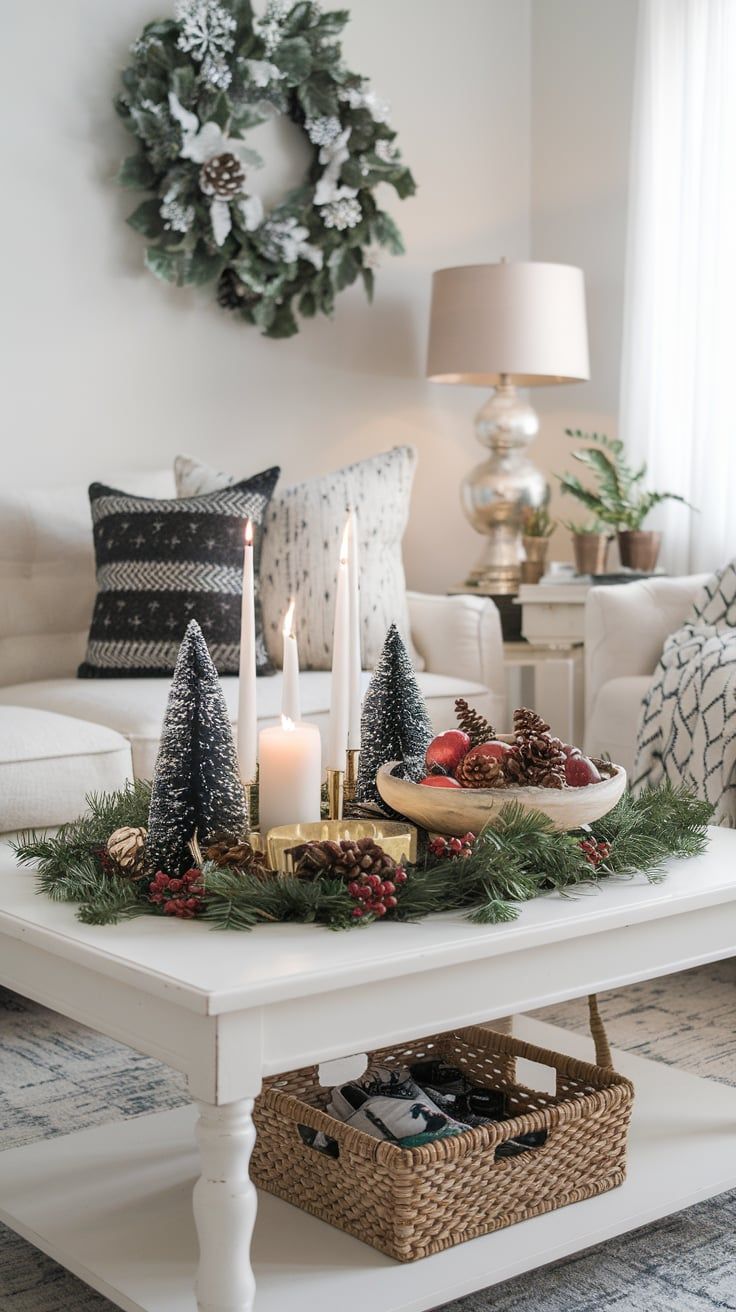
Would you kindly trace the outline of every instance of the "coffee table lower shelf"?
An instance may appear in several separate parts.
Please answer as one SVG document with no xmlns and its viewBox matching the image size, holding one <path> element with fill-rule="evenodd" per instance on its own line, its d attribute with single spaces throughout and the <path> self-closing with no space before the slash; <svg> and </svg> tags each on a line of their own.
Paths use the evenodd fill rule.
<svg viewBox="0 0 736 1312">
<path fill-rule="evenodd" d="M 396 1263 L 348 1236 L 267 1195 L 261 1194 L 252 1254 L 257 1284 L 256 1312 L 303 1312 L 304 1307 L 319 1307 L 321 1312 L 425 1312 L 455 1298 L 555 1260 L 736 1186 L 736 1089 L 624 1054 L 615 1054 L 616 1067 L 631 1077 L 636 1086 L 628 1180 L 621 1188 L 405 1266 Z M 6 1152 L 0 1156 L 0 1219 L 128 1312 L 197 1312 L 193 1286 L 197 1250 L 190 1196 L 199 1169 L 194 1141 L 195 1109 L 188 1107 L 100 1127 Z M 521 1017 L 514 1031 L 538 1045 L 586 1057 L 591 1049 L 585 1038 Z"/>
</svg>

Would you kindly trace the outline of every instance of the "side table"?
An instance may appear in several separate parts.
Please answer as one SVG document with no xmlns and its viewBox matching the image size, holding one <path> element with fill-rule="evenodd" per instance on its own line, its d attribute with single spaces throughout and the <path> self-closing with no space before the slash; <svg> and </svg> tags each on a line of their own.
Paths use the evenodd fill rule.
<svg viewBox="0 0 736 1312">
<path fill-rule="evenodd" d="M 551 725 L 554 732 L 566 742 L 581 744 L 584 736 L 584 688 L 583 643 L 559 645 L 521 641 L 504 643 L 504 660 L 507 672 L 507 683 L 509 702 L 509 724 L 512 707 L 524 704 L 530 705 Z M 526 686 L 531 678 L 533 687 Z"/>
</svg>

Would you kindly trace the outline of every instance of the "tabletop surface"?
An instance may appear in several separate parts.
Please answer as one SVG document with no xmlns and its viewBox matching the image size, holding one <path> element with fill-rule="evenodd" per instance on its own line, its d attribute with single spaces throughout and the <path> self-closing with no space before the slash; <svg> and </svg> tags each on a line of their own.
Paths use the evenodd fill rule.
<svg viewBox="0 0 736 1312">
<path fill-rule="evenodd" d="M 86 926 L 75 918 L 75 905 L 55 903 L 36 893 L 33 869 L 17 867 L 10 847 L 0 846 L 0 934 L 174 1001 L 192 1011 L 210 1013 L 252 1007 L 453 964 L 517 952 L 535 946 L 594 934 L 638 922 L 657 920 L 720 904 L 736 904 L 736 831 L 720 828 L 711 830 L 709 849 L 699 857 L 669 863 L 667 878 L 653 885 L 640 875 L 631 879 L 611 878 L 574 896 L 547 895 L 522 905 L 517 922 L 483 927 L 469 923 L 460 912 L 436 915 L 416 924 L 384 923 L 338 933 L 315 925 L 285 924 L 263 925 L 251 932 L 217 931 L 202 923 L 144 916 L 115 926 Z M 736 907 L 728 906 L 727 913 L 734 917 L 736 943 Z M 3 950 L 0 941 L 0 980 Z"/>
</svg>

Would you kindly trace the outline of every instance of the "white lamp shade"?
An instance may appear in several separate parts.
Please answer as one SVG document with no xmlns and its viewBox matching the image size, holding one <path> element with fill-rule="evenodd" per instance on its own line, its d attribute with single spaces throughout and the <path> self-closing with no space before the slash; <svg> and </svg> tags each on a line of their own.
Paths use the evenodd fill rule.
<svg viewBox="0 0 736 1312">
<path fill-rule="evenodd" d="M 433 275 L 433 282 L 427 374 L 432 381 L 496 386 L 504 375 L 521 387 L 588 380 L 589 366 L 583 270 L 567 265 L 533 262 L 501 263 L 444 268 Z"/>
</svg>

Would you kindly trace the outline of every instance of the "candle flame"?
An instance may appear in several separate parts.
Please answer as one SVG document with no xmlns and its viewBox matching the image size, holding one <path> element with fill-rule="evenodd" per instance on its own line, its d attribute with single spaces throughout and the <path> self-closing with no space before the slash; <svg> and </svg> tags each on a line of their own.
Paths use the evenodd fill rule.
<svg viewBox="0 0 736 1312">
<path fill-rule="evenodd" d="M 282 729 L 288 732 L 291 732 L 295 730 L 295 722 L 289 717 L 282 713 L 281 718 L 281 725 Z"/>
<path fill-rule="evenodd" d="M 252 521 L 249 517 L 246 521 L 245 526 L 244 538 L 246 546 L 253 546 L 253 525 Z"/>
<path fill-rule="evenodd" d="M 284 638 L 294 637 L 293 623 L 295 608 L 295 600 L 292 596 L 283 622 L 282 633 Z"/>
</svg>

